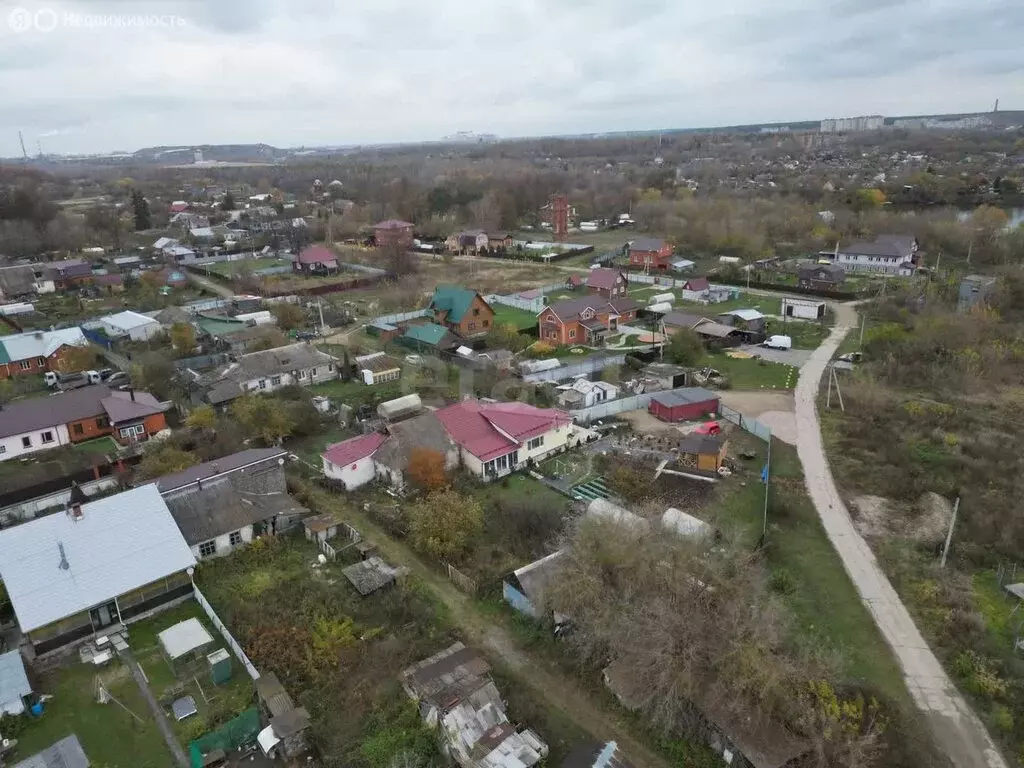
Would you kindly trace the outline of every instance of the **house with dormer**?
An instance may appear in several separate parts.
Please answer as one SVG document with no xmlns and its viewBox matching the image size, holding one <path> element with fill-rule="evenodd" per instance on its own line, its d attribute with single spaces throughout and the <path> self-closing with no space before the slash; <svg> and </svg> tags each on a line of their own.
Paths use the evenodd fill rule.
<svg viewBox="0 0 1024 768">
<path fill-rule="evenodd" d="M 606 299 L 598 294 L 556 302 L 543 309 L 538 316 L 540 341 L 559 346 L 578 344 L 600 346 L 608 336 L 617 332 L 619 324 L 630 322 L 636 319 L 640 306 L 636 301 L 625 297 Z"/>
</svg>

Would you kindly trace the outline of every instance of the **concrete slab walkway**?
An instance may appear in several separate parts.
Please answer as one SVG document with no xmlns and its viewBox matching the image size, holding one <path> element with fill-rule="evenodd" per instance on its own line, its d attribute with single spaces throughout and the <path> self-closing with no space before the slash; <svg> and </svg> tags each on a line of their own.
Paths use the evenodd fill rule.
<svg viewBox="0 0 1024 768">
<path fill-rule="evenodd" d="M 925 713 L 940 747 L 957 768 L 1008 768 L 1006 763 L 982 723 L 970 708 L 930 649 L 866 543 L 857 532 L 836 488 L 824 450 L 815 399 L 826 367 L 847 332 L 857 324 L 857 313 L 850 305 L 836 305 L 837 324 L 829 336 L 804 365 L 796 389 L 797 446 L 809 493 L 829 538 L 882 634 L 894 653 L 903 671 L 905 681 L 916 704 Z"/>
</svg>

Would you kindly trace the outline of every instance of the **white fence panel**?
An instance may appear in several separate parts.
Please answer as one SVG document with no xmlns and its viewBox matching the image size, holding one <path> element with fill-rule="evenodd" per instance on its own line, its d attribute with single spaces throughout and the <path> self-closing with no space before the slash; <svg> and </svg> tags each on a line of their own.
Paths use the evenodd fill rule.
<svg viewBox="0 0 1024 768">
<path fill-rule="evenodd" d="M 570 379 L 580 375 L 588 375 L 597 371 L 603 370 L 613 365 L 621 365 L 625 363 L 625 353 L 601 357 L 592 357 L 567 365 L 562 365 L 557 368 L 522 375 L 523 380 L 532 383 L 546 381 L 561 381 Z"/>
<path fill-rule="evenodd" d="M 195 598 L 210 620 L 218 630 L 236 657 L 243 665 L 250 677 L 254 680 L 260 677 L 260 673 L 249 659 L 240 645 L 231 634 L 197 586 L 193 584 Z"/>
</svg>

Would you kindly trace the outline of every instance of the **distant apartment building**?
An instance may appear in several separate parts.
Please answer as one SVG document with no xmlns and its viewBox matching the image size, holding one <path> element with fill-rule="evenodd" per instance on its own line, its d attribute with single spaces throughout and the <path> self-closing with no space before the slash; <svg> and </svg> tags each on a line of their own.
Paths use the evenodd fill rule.
<svg viewBox="0 0 1024 768">
<path fill-rule="evenodd" d="M 884 124 L 884 117 L 877 115 L 846 118 L 836 118 L 822 119 L 819 132 L 828 134 L 873 131 L 882 129 Z"/>
</svg>

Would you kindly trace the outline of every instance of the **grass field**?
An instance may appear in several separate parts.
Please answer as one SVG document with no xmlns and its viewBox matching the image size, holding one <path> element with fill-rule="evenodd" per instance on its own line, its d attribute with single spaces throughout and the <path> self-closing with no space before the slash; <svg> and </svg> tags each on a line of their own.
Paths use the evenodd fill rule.
<svg viewBox="0 0 1024 768">
<path fill-rule="evenodd" d="M 261 258 L 259 259 L 249 259 L 234 261 L 219 262 L 208 266 L 206 270 L 225 277 L 231 277 L 243 269 L 254 272 L 262 269 L 289 265 L 292 263 L 283 259 L 269 258 Z"/>
<path fill-rule="evenodd" d="M 340 379 L 315 385 L 308 388 L 313 395 L 324 395 L 334 400 L 336 405 L 343 404 L 355 407 L 365 404 L 375 405 L 400 396 L 403 394 L 400 382 L 391 382 L 374 386 L 368 386 L 357 380 L 344 381 Z"/>
<path fill-rule="evenodd" d="M 741 309 L 756 309 L 766 315 L 781 315 L 781 298 L 742 293 L 739 298 L 715 304 L 704 304 L 693 302 L 677 301 L 674 306 L 677 311 L 712 316 L 724 312 Z"/>
<path fill-rule="evenodd" d="M 768 389 L 785 390 L 792 389 L 796 385 L 798 372 L 795 367 L 783 364 L 752 358 L 731 358 L 721 352 L 706 357 L 703 363 L 720 371 L 728 377 L 731 389 L 740 390 L 753 390 Z"/>
<path fill-rule="evenodd" d="M 821 344 L 831 331 L 831 327 L 815 322 L 784 322 L 776 320 L 769 320 L 766 324 L 766 334 L 770 336 L 776 334 L 790 336 L 794 349 L 815 349 Z"/>
<path fill-rule="evenodd" d="M 493 308 L 495 311 L 494 326 L 504 326 L 511 325 L 520 331 L 537 326 L 537 318 L 533 313 L 513 307 L 498 304 L 494 304 Z"/>
</svg>

